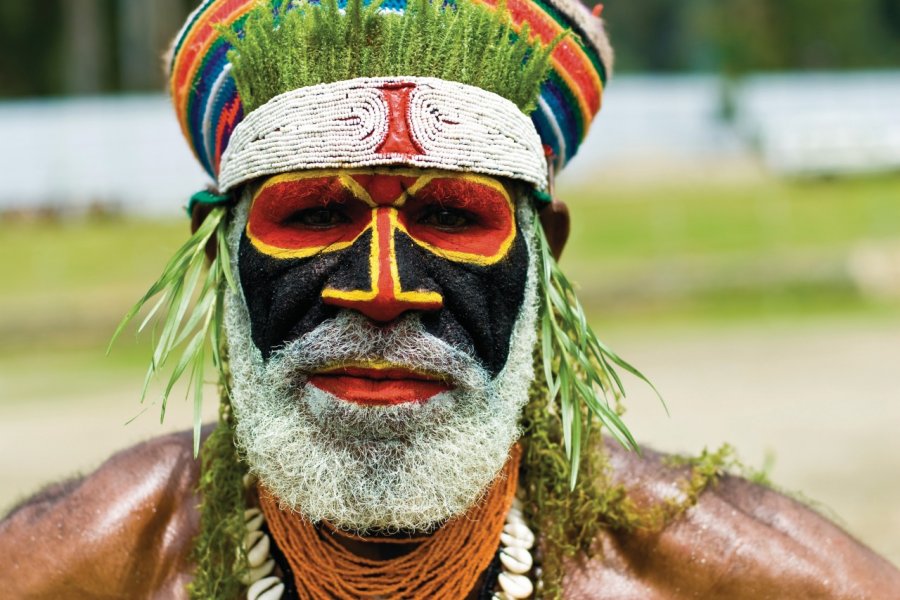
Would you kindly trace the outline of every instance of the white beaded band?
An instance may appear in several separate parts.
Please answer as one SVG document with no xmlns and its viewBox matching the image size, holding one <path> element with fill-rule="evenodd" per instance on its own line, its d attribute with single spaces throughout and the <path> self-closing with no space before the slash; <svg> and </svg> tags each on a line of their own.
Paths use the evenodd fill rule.
<svg viewBox="0 0 900 600">
<path fill-rule="evenodd" d="M 246 116 L 236 128 L 222 157 L 219 174 L 219 190 L 225 192 L 242 183 L 258 177 L 298 170 L 322 168 L 352 168 L 388 165 L 398 165 L 472 172 L 521 180 L 543 191 L 547 185 L 547 167 L 542 143 L 532 121 L 507 99 L 476 87 L 434 78 L 406 77 L 363 78 L 302 88 L 279 95 Z"/>
</svg>

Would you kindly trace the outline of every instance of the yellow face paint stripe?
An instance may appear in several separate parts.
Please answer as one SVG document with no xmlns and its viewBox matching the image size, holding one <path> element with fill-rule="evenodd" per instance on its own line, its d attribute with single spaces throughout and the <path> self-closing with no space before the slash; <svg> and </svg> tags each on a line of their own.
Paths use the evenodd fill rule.
<svg viewBox="0 0 900 600">
<path fill-rule="evenodd" d="M 340 364 L 328 367 L 316 372 L 326 374 L 340 372 L 343 370 L 356 368 L 373 370 L 374 371 L 385 371 L 398 369 L 430 377 L 436 379 L 447 379 L 446 374 L 440 373 L 418 368 L 412 368 L 408 365 L 379 360 L 374 360 L 370 361 L 353 361 L 341 362 Z"/>
<path fill-rule="evenodd" d="M 346 170 L 332 169 L 314 169 L 305 171 L 286 173 L 269 177 L 259 190 L 282 183 L 322 177 L 336 177 L 343 183 L 347 180 L 357 183 L 352 179 L 352 175 L 393 175 L 402 177 L 419 178 L 407 191 L 409 195 L 414 195 L 432 180 L 436 178 L 453 178 L 476 182 L 499 190 L 504 187 L 500 182 L 487 176 L 469 173 L 436 169 L 400 168 L 392 168 L 353 169 L 349 174 Z M 360 199 L 370 199 L 367 192 L 363 189 Z"/>
<path fill-rule="evenodd" d="M 342 290 L 335 288 L 327 287 L 322 292 L 323 299 L 329 299 L 351 301 L 371 301 L 378 295 L 377 285 L 380 275 L 380 269 L 378 258 L 379 234 L 377 224 L 377 210 L 373 210 L 370 224 L 365 228 L 372 231 L 372 238 L 370 244 L 369 258 L 370 276 L 370 290 Z"/>
<path fill-rule="evenodd" d="M 273 258 L 283 260 L 308 258 L 320 254 L 330 253 L 344 250 L 352 246 L 366 230 L 363 230 L 357 237 L 350 241 L 342 242 L 338 242 L 325 246 L 320 246 L 298 249 L 286 249 L 266 244 L 255 237 L 248 231 L 247 235 L 250 240 L 252 245 L 259 251 Z"/>
<path fill-rule="evenodd" d="M 368 191 L 359 184 L 351 175 L 341 174 L 338 177 L 342 185 L 350 191 L 357 198 L 363 201 L 368 206 L 374 209 L 378 206 L 372 199 Z M 354 175 L 360 175 L 360 173 L 354 173 Z"/>
<path fill-rule="evenodd" d="M 389 214 L 390 223 L 389 260 L 391 271 L 394 295 L 397 299 L 415 302 L 434 303 L 441 303 L 443 300 L 441 294 L 430 291 L 405 291 L 401 289 L 401 283 L 396 255 L 395 240 L 395 233 L 398 229 L 405 231 L 398 218 L 398 212 L 396 208 L 391 208 Z"/>
<path fill-rule="evenodd" d="M 315 169 L 307 171 L 287 173 L 274 176 L 266 180 L 256 195 L 264 189 L 280 184 L 293 182 L 308 179 L 330 177 L 335 177 L 338 173 L 332 169 Z"/>
</svg>

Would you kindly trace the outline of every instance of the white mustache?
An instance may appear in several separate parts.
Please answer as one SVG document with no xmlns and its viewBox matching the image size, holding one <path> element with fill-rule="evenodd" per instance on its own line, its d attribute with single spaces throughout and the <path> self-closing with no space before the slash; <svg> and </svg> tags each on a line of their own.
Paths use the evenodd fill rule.
<svg viewBox="0 0 900 600">
<path fill-rule="evenodd" d="M 471 355 L 426 332 L 417 315 L 408 314 L 388 327 L 379 327 L 355 311 L 341 311 L 334 319 L 327 320 L 313 330 L 274 352 L 268 360 L 269 365 L 277 365 L 282 373 L 287 365 L 298 377 L 304 378 L 311 372 L 338 367 L 349 364 L 370 362 L 387 363 L 393 366 L 437 375 L 459 387 L 482 390 L 491 380 L 485 368 Z"/>
</svg>

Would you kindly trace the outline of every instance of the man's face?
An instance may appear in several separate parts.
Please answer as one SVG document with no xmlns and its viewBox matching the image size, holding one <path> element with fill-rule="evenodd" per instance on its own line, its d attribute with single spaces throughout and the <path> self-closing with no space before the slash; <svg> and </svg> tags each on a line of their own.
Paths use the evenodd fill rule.
<svg viewBox="0 0 900 600">
<path fill-rule="evenodd" d="M 232 240 L 243 298 L 230 298 L 228 329 L 235 379 L 234 402 L 238 417 L 238 438 L 255 470 L 278 497 L 315 520 L 326 519 L 351 528 L 426 528 L 468 508 L 502 467 L 508 448 L 517 436 L 517 413 L 527 398 L 534 324 L 533 271 L 529 257 L 530 224 L 501 182 L 485 176 L 410 169 L 307 171 L 272 177 L 248 193 L 238 210 Z"/>
<path fill-rule="evenodd" d="M 341 308 L 357 311 L 377 325 L 387 326 L 408 311 L 418 314 L 427 332 L 472 355 L 496 377 L 506 361 L 513 324 L 523 301 L 527 267 L 527 248 L 516 222 L 515 205 L 502 183 L 488 177 L 441 172 L 381 170 L 361 172 L 310 172 L 272 177 L 254 194 L 240 250 L 240 276 L 251 317 L 253 341 L 265 357 L 335 316 Z"/>
</svg>

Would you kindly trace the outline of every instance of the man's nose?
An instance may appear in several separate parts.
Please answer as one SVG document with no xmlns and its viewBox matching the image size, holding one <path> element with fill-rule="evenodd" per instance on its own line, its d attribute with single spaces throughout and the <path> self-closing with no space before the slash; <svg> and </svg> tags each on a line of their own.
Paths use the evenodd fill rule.
<svg viewBox="0 0 900 600">
<path fill-rule="evenodd" d="M 336 286 L 326 286 L 322 293 L 322 299 L 325 304 L 356 310 L 373 321 L 385 323 L 394 320 L 407 311 L 434 311 L 443 307 L 443 297 L 439 292 L 427 288 L 423 277 L 414 276 L 418 270 L 409 265 L 402 269 L 397 256 L 396 241 L 398 226 L 397 208 L 380 206 L 373 210 L 372 224 L 369 230 L 370 240 L 368 252 L 363 254 L 366 264 L 353 263 L 350 268 L 368 271 L 369 277 L 358 279 L 362 281 L 367 280 L 368 286 L 359 286 L 354 289 L 341 289 Z"/>
</svg>

